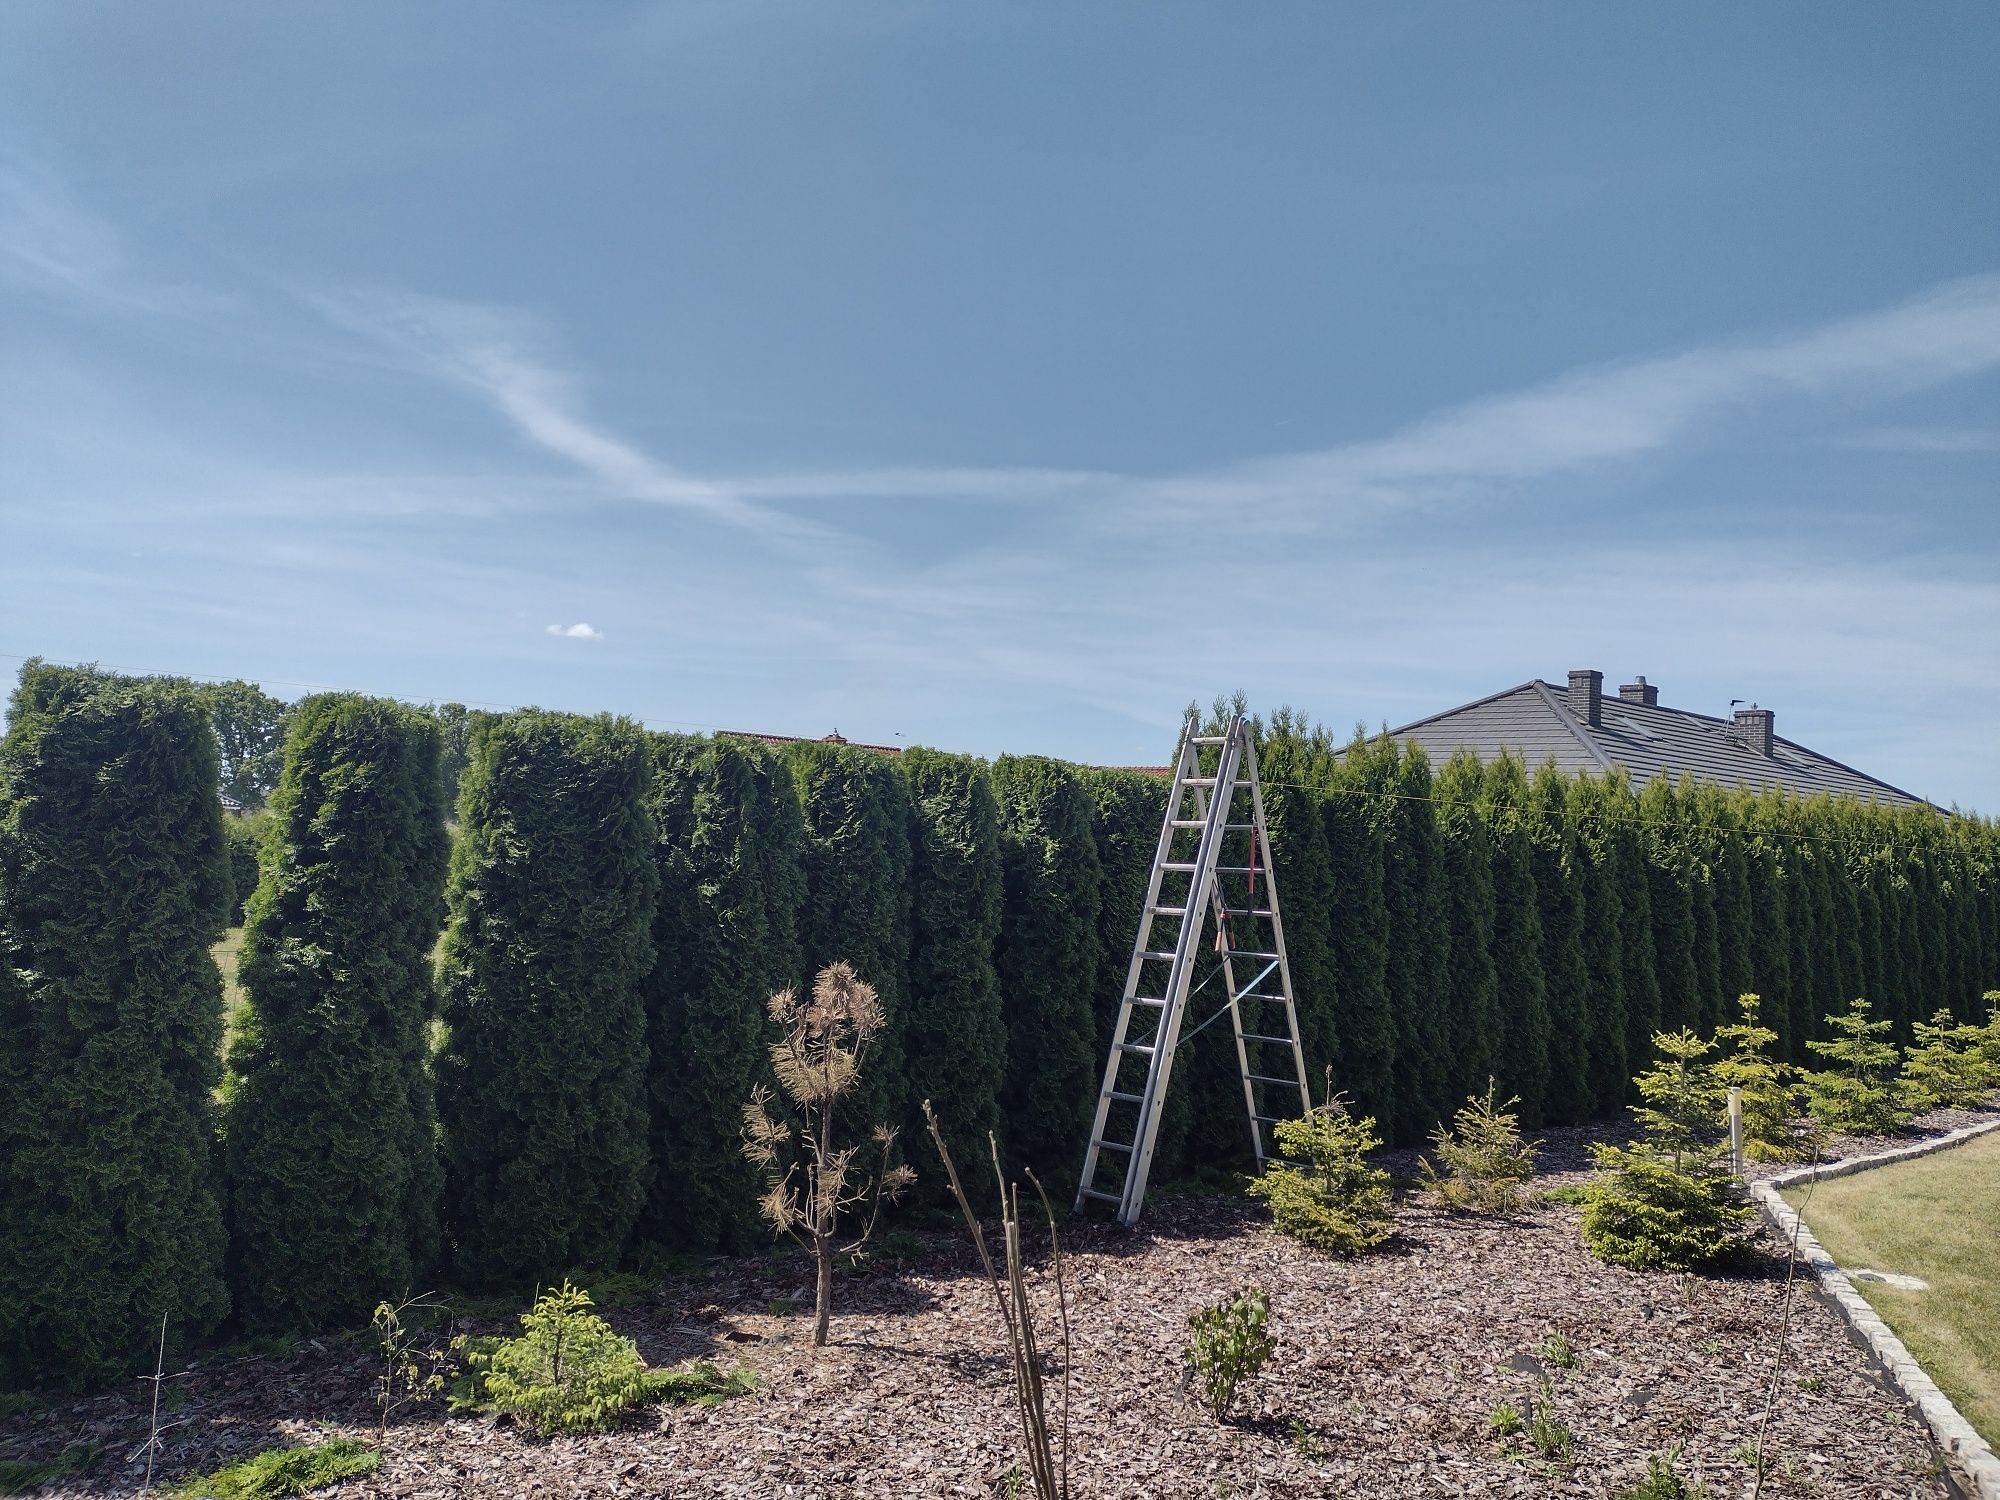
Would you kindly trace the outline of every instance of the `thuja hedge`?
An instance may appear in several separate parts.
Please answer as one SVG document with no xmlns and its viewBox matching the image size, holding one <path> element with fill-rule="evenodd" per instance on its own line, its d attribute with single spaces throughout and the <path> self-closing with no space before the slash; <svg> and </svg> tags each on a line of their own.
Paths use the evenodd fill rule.
<svg viewBox="0 0 2000 1500">
<path fill-rule="evenodd" d="M 435 998 L 430 956 L 443 916 L 447 849 L 438 766 L 440 730 L 431 718 L 394 703 L 346 694 L 308 698 L 294 710 L 281 773 L 271 800 L 269 847 L 249 910 L 238 974 L 248 999 L 230 1054 L 224 1127 L 231 1270 L 243 1321 L 251 1327 L 289 1329 L 358 1320 L 390 1289 L 408 1288 L 435 1259 L 439 1237 L 436 1117 L 426 1058 Z"/>
<path fill-rule="evenodd" d="M 0 1205 L 0 1383 L 89 1383 L 149 1360 L 164 1323 L 169 1342 L 214 1325 L 228 1307 L 223 1278 L 224 1233 L 210 1156 L 222 1023 L 219 977 L 207 951 L 222 933 L 230 891 L 217 790 L 218 761 L 204 703 L 187 686 L 30 662 L 10 703 L 8 732 L 0 747 Z"/>
<path fill-rule="evenodd" d="M 657 876 L 650 796 L 655 763 L 644 733 L 628 721 L 523 711 L 479 727 L 456 810 L 461 827 L 450 874 L 449 919 L 441 962 L 444 1039 L 435 1064 L 445 1164 L 445 1201 L 455 1274 L 473 1285 L 523 1286 L 562 1268 L 616 1265 L 626 1248 L 648 1184 L 647 1017 L 642 986 L 653 967 Z"/>
<path fill-rule="evenodd" d="M 244 960 L 252 997 L 227 1120 L 236 1287 L 249 1322 L 338 1320 L 403 1274 L 517 1286 L 615 1262 L 640 1247 L 737 1248 L 761 1238 L 739 1142 L 743 1098 L 766 1073 L 767 997 L 837 957 L 857 964 L 893 1018 L 864 1089 L 868 1114 L 902 1126 L 927 1190 L 940 1184 L 915 1112 L 929 1098 L 961 1163 L 983 1160 L 990 1130 L 1010 1160 L 1058 1177 L 1074 1170 L 1165 804 L 1161 779 L 1030 758 L 1003 759 L 648 735 L 626 722 L 540 713 L 468 716 L 441 970 L 442 1039 L 425 1072 L 410 1039 L 430 1013 L 421 959 L 433 923 L 441 777 L 434 734 L 386 705 L 332 699 L 292 715 L 288 768 Z M 1797 1062 L 1848 998 L 1866 994 L 1900 1039 L 1940 1007 L 1969 1020 L 2000 977 L 2000 826 L 1906 809 L 1584 777 L 1463 755 L 1440 767 L 1382 739 L 1344 744 L 1286 713 L 1258 727 L 1266 804 L 1308 1069 L 1409 1142 L 1491 1075 L 1527 1125 L 1587 1118 L 1622 1106 L 1635 1041 L 1657 1027 L 1714 1028 L 1736 992 L 1761 992 L 1780 1056 Z M 0 1112 L 9 1217 L 0 1227 L 0 1361 L 81 1379 L 132 1360 L 169 1324 L 200 1328 L 221 1314 L 222 1229 L 207 1146 L 220 1026 L 209 944 L 226 896 L 212 741 L 185 687 L 34 668 L 25 675 L 0 763 Z M 1181 1058 L 1159 1136 L 1155 1175 L 1242 1162 L 1248 1139 L 1226 1024 L 1213 1027 Z M 436 1091 L 444 1185 L 425 1177 L 426 1079 Z M 320 1169 L 337 1191 L 301 1193 L 304 1141 L 340 1145 Z M 1189 1014 L 1204 1020 L 1221 997 L 1211 983 Z"/>
</svg>

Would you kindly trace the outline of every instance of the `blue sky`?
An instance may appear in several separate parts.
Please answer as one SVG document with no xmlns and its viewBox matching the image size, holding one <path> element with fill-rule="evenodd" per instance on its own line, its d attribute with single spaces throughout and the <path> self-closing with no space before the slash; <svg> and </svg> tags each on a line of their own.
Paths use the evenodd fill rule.
<svg viewBox="0 0 2000 1500">
<path fill-rule="evenodd" d="M 733 727 L 1127 763 L 1164 760 L 1183 704 L 1235 688 L 1340 725 L 1400 721 L 1573 665 L 1650 676 L 1668 704 L 1724 714 L 1732 697 L 1773 707 L 1779 732 L 1936 799 L 2000 812 L 2000 10 L 1977 4 L 1614 7 L 1449 5 L 172 4 L 12 0 L 0 26 L 0 672 L 27 655 L 436 699 L 628 712 L 657 726 Z"/>
</svg>

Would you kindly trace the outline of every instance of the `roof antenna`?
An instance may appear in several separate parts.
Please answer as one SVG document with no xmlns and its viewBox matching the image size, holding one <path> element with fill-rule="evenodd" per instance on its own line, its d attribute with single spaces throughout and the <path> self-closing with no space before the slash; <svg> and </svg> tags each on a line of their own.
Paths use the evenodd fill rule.
<svg viewBox="0 0 2000 1500">
<path fill-rule="evenodd" d="M 1742 704 L 1746 701 L 1739 698 L 1734 698 L 1730 700 L 1730 706 L 1733 708 Z"/>
</svg>

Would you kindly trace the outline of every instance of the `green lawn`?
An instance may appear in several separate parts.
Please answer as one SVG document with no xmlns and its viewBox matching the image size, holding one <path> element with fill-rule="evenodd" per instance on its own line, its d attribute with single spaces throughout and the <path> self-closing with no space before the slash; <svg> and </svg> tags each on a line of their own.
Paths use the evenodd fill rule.
<svg viewBox="0 0 2000 1500">
<path fill-rule="evenodd" d="M 238 965 L 244 932 L 242 927 L 232 927 L 210 951 L 222 978 L 225 1026 L 225 1040 L 234 1030 L 237 1014 L 244 1002 L 244 994 L 237 980 Z"/>
<path fill-rule="evenodd" d="M 1931 1284 L 1927 1292 L 1897 1290 L 1876 1282 L 1856 1281 L 1854 1286 L 1905 1343 L 1913 1355 L 1988 1441 L 2000 1447 L 2000 1132 L 1936 1155 L 1817 1184 L 1809 1200 L 1803 1187 L 1784 1194 L 1842 1268 L 1868 1268 L 1916 1276 Z"/>
</svg>

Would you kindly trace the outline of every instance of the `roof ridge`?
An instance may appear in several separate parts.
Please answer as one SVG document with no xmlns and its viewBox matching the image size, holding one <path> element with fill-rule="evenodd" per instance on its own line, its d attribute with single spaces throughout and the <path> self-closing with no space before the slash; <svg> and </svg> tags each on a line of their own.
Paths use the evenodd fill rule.
<svg viewBox="0 0 2000 1500">
<path fill-rule="evenodd" d="M 1430 723 L 1529 689 L 1541 685 L 1536 679 L 1527 681 L 1419 719 L 1386 731 L 1391 738 Z"/>
<path fill-rule="evenodd" d="M 1596 743 L 1587 726 L 1572 714 L 1550 685 L 1536 678 L 1532 684 L 1548 707 L 1597 763 L 1600 770 L 1608 771 L 1616 764 Z"/>
</svg>

